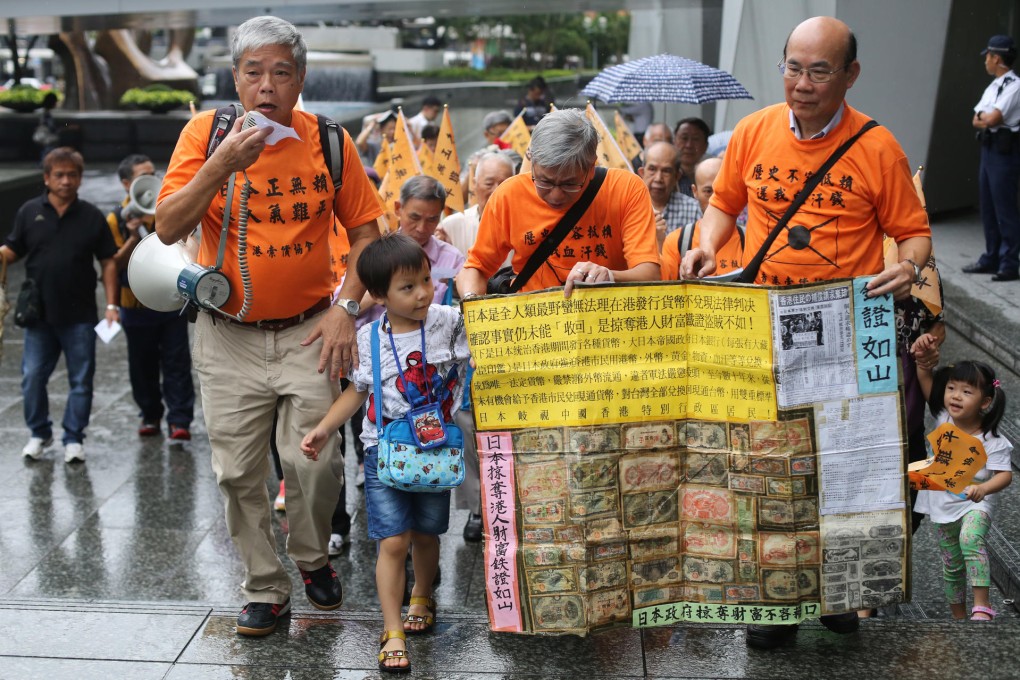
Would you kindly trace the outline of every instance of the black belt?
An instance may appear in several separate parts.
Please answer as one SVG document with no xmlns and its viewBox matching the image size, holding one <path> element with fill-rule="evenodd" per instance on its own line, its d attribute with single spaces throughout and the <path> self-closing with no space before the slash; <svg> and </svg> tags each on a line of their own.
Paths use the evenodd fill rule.
<svg viewBox="0 0 1020 680">
<path fill-rule="evenodd" d="M 303 312 L 288 318 L 278 319 L 267 319 L 249 322 L 240 321 L 213 311 L 213 316 L 227 320 L 234 324 L 266 331 L 281 331 L 297 325 L 330 307 L 331 301 L 330 297 L 324 297 Z"/>
</svg>

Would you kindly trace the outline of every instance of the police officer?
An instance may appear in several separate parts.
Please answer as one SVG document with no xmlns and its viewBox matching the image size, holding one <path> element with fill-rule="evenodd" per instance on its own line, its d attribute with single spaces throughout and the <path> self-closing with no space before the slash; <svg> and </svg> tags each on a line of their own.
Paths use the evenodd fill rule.
<svg viewBox="0 0 1020 680">
<path fill-rule="evenodd" d="M 986 244 L 986 249 L 977 262 L 962 269 L 966 273 L 992 273 L 992 281 L 1011 281 L 1020 279 L 1020 211 L 1017 204 L 1020 167 L 1020 80 L 1011 68 L 1017 54 L 1013 38 L 1005 35 L 995 35 L 990 38 L 986 49 L 982 51 L 987 73 L 995 78 L 987 88 L 976 107 L 972 122 L 982 146 L 979 175 L 980 201 Z"/>
</svg>

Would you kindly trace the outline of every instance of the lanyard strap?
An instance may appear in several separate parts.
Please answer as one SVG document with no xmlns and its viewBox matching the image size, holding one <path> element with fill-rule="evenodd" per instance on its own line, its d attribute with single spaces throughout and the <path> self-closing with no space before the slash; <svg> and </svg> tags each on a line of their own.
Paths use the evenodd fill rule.
<svg viewBox="0 0 1020 680">
<path fill-rule="evenodd" d="M 373 371 L 375 423 L 378 431 L 382 432 L 383 426 L 381 386 L 380 367 L 380 355 L 379 328 L 380 322 L 377 320 L 372 323 L 371 330 L 371 354 Z"/>
<path fill-rule="evenodd" d="M 388 318 L 384 315 L 385 328 L 389 338 L 401 384 L 404 386 L 404 390 L 403 395 L 406 401 L 413 407 L 417 406 L 408 397 L 408 384 L 404 377 L 404 373 L 400 364 L 400 357 L 397 350 Z M 431 383 L 428 378 L 424 326 L 424 322 L 420 322 L 421 352 L 422 369 L 425 377 L 425 397 L 427 405 L 432 403 L 432 388 Z"/>
</svg>

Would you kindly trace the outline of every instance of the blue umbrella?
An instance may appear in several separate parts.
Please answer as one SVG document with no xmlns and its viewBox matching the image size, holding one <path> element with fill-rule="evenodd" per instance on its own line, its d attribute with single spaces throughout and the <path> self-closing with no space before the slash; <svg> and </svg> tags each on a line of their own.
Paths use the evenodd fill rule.
<svg viewBox="0 0 1020 680">
<path fill-rule="evenodd" d="M 668 54 L 642 58 L 606 68 L 581 91 L 585 96 L 597 98 L 607 103 L 626 102 L 676 102 L 698 104 L 724 99 L 753 99 L 746 89 L 730 74 L 697 61 Z"/>
</svg>

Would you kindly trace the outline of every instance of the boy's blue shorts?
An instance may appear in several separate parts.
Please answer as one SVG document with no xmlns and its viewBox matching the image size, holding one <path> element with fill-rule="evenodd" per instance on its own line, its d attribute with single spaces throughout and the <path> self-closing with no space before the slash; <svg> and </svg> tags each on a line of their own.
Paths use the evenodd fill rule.
<svg viewBox="0 0 1020 680">
<path fill-rule="evenodd" d="M 425 492 L 418 493 L 402 491 L 382 484 L 378 479 L 378 446 L 366 447 L 364 462 L 368 533 L 370 539 L 377 540 L 398 535 L 410 530 L 425 534 L 443 535 L 448 530 L 450 507 L 450 492 L 435 493 Z"/>
</svg>

